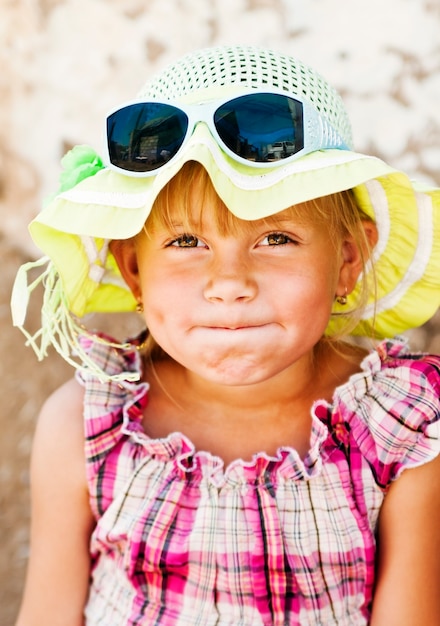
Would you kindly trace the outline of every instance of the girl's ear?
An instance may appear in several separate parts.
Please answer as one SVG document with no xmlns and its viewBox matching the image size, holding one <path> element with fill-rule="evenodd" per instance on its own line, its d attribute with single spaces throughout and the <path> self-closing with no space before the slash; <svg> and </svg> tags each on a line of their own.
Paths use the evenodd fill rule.
<svg viewBox="0 0 440 626">
<path fill-rule="evenodd" d="M 378 240 L 378 233 L 376 225 L 371 220 L 366 220 L 362 223 L 365 235 L 363 243 L 356 241 L 354 237 L 350 236 L 343 241 L 342 248 L 342 261 L 336 293 L 336 296 L 345 296 L 352 292 L 360 275 L 364 268 L 364 264 L 370 256 L 371 252 Z"/>
<path fill-rule="evenodd" d="M 140 285 L 138 264 L 135 240 L 134 238 L 126 240 L 114 240 L 110 242 L 110 249 L 115 259 L 122 276 L 133 294 L 134 298 L 139 301 L 141 298 L 141 290 Z"/>
</svg>

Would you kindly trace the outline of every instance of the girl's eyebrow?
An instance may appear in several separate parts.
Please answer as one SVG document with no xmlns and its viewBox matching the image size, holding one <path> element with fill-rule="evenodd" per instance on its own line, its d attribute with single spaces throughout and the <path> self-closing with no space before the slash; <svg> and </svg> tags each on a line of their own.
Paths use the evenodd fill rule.
<svg viewBox="0 0 440 626">
<path fill-rule="evenodd" d="M 295 226 L 305 226 L 306 222 L 303 220 L 292 216 L 286 215 L 275 215 L 264 219 L 264 222 L 269 225 L 279 225 L 287 223 L 291 224 Z"/>
<path fill-rule="evenodd" d="M 181 229 L 185 230 L 194 226 L 192 223 L 184 223 L 181 221 L 168 220 L 165 222 L 161 222 L 159 228 L 168 231 L 181 230 Z"/>
</svg>

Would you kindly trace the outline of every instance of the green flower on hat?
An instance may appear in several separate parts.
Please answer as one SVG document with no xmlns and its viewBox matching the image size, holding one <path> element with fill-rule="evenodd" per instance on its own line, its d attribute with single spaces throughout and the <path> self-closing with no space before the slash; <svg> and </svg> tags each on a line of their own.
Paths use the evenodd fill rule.
<svg viewBox="0 0 440 626">
<path fill-rule="evenodd" d="M 60 162 L 64 170 L 60 176 L 60 185 L 58 193 L 61 193 L 70 189 L 86 178 L 93 176 L 99 171 L 105 167 L 101 158 L 94 149 L 86 145 L 78 145 L 64 155 Z"/>
</svg>

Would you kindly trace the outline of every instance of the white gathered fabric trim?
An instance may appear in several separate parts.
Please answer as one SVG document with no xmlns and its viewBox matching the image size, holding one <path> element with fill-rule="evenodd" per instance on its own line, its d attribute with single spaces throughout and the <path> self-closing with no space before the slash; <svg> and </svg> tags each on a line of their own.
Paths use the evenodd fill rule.
<svg viewBox="0 0 440 626">
<path fill-rule="evenodd" d="M 385 311 L 391 309 L 398 304 L 408 290 L 417 282 L 422 279 L 428 265 L 432 250 L 433 242 L 433 207 L 431 198 L 427 194 L 416 193 L 416 197 L 419 209 L 418 213 L 419 217 L 418 239 L 414 255 L 406 273 L 395 288 L 374 303 L 367 306 L 363 312 L 362 319 L 368 319 Z M 376 181 L 368 181 L 367 186 L 373 201 L 373 206 L 378 206 L 378 202 L 383 200 L 378 197 L 380 184 Z M 377 216 L 380 220 L 386 213 L 386 210 Z M 386 245 L 387 241 L 383 236 L 382 246 Z M 380 192 L 384 193 L 382 187 Z"/>
</svg>

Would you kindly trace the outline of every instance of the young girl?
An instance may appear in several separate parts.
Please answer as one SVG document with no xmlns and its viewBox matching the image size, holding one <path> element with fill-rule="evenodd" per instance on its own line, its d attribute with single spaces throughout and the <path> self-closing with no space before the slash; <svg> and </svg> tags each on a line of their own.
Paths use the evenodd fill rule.
<svg viewBox="0 0 440 626">
<path fill-rule="evenodd" d="M 53 394 L 43 407 L 36 431 L 32 463 L 32 530 L 29 572 L 17 626 L 242 625 L 434 626 L 440 624 L 440 463 L 440 357 L 410 353 L 403 339 L 375 341 L 424 322 L 440 306 L 440 190 L 420 190 L 380 160 L 351 151 L 350 125 L 339 97 L 318 74 L 295 59 L 270 51 L 236 46 L 204 50 L 186 56 L 147 85 L 136 100 L 114 110 L 107 119 L 106 166 L 89 148 L 79 147 L 66 157 L 61 191 L 31 224 L 32 236 L 45 253 L 42 329 L 28 339 L 41 357 L 50 343 L 79 370 L 76 377 Z M 127 344 L 85 329 L 80 318 L 92 312 L 117 312 L 137 309 L 148 329 Z M 22 326 L 27 295 L 40 281 L 25 287 L 26 266 L 18 275 L 12 302 L 16 325 Z M 346 338 L 350 334 L 369 336 L 372 350 Z"/>
</svg>

